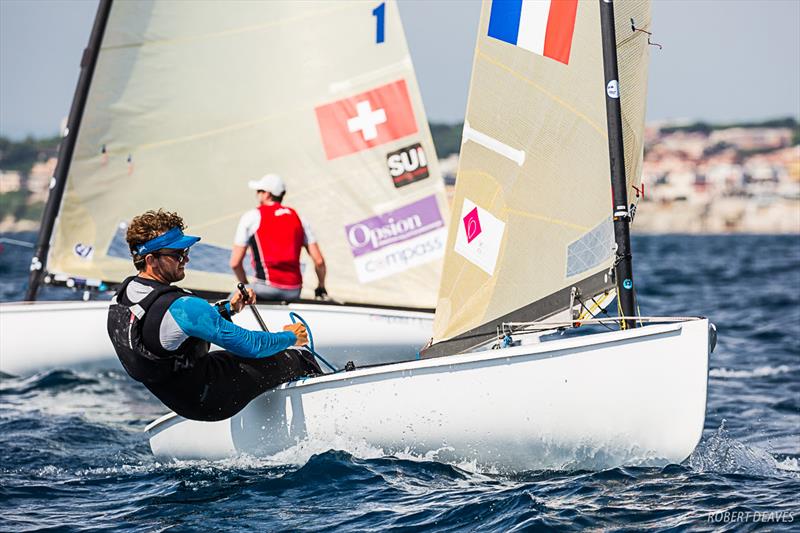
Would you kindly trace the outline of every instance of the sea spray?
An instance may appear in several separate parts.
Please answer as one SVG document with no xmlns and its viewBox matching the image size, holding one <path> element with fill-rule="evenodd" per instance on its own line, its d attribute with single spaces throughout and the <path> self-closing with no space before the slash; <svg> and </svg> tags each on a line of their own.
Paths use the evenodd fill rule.
<svg viewBox="0 0 800 533">
<path fill-rule="evenodd" d="M 699 444 L 688 460 L 688 465 L 697 472 L 729 474 L 743 474 L 765 476 L 773 476 L 783 469 L 776 459 L 764 450 L 749 446 L 731 437 L 725 426 L 726 421 L 724 418 L 717 431 Z"/>
</svg>

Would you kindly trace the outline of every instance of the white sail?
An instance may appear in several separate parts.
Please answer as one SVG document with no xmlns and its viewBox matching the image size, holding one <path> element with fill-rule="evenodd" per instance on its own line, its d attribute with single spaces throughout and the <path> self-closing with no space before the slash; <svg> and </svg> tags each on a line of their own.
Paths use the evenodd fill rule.
<svg viewBox="0 0 800 533">
<path fill-rule="evenodd" d="M 161 207 L 179 212 L 202 241 L 193 249 L 184 286 L 197 290 L 228 292 L 235 281 L 227 264 L 235 228 L 241 214 L 258 203 L 246 183 L 270 171 L 282 175 L 287 185 L 286 204 L 296 208 L 313 229 L 329 266 L 326 285 L 333 298 L 349 302 L 416 307 L 433 307 L 443 251 L 447 208 L 435 154 L 396 4 L 354 2 L 223 2 L 117 1 L 112 4 L 67 180 L 67 185 L 46 266 L 55 278 L 79 278 L 118 282 L 132 272 L 125 236 L 125 222 L 145 210 Z M 310 264 L 304 269 L 306 297 L 316 281 Z"/>
<path fill-rule="evenodd" d="M 612 290 L 614 282 L 607 273 L 614 263 L 614 241 L 599 2 L 556 1 L 484 3 L 478 34 L 451 223 L 434 328 L 435 342 L 461 335 L 473 339 L 457 349 L 477 343 L 486 333 L 493 334 L 497 319 L 538 320 L 568 308 L 573 294 L 587 299 Z M 621 2 L 616 17 L 626 149 L 626 167 L 629 181 L 636 184 L 641 167 L 647 51 L 647 35 L 632 30 L 630 20 L 635 15 L 637 27 L 649 28 L 649 2 Z M 520 8 L 508 14 L 509 6 Z"/>
</svg>

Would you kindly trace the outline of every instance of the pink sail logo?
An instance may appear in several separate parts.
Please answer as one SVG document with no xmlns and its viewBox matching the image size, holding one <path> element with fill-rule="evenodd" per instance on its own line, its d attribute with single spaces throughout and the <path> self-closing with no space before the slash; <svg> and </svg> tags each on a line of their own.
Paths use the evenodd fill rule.
<svg viewBox="0 0 800 533">
<path fill-rule="evenodd" d="M 467 243 L 471 243 L 482 231 L 478 214 L 478 210 L 477 206 L 464 216 L 463 221 L 466 232 L 467 239 Z"/>
</svg>

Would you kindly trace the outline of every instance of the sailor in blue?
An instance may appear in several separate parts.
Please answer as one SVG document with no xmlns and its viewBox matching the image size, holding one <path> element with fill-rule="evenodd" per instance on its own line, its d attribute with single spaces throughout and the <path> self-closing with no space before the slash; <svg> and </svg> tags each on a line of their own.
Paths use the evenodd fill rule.
<svg viewBox="0 0 800 533">
<path fill-rule="evenodd" d="M 197 337 L 222 347 L 231 352 L 244 357 L 258 358 L 273 355 L 295 344 L 297 337 L 290 331 L 270 333 L 248 330 L 237 326 L 222 317 L 222 313 L 232 315 L 231 302 L 224 302 L 224 310 L 210 305 L 206 301 L 194 296 L 183 296 L 174 301 L 168 309 L 161 322 L 159 336 L 160 344 L 167 350 L 176 349 L 190 337 Z"/>
<path fill-rule="evenodd" d="M 109 310 L 108 329 L 110 338 L 124 367 L 131 377 L 141 382 L 168 407 L 185 418 L 210 421 L 230 418 L 259 394 L 286 381 L 322 373 L 308 350 L 290 348 L 307 344 L 307 333 L 301 324 L 286 325 L 283 332 L 274 333 L 246 330 L 232 323 L 229 318 L 245 306 L 244 298 L 238 293 L 228 302 L 221 302 L 214 306 L 185 290 L 170 284 L 184 278 L 189 249 L 200 238 L 183 235 L 183 222 L 177 214 L 160 211 L 149 211 L 134 219 L 128 229 L 127 238 L 139 274 L 124 280 Z M 209 352 L 210 343 L 220 346 L 225 350 Z M 255 297 L 251 289 L 248 294 L 254 301 Z"/>
</svg>

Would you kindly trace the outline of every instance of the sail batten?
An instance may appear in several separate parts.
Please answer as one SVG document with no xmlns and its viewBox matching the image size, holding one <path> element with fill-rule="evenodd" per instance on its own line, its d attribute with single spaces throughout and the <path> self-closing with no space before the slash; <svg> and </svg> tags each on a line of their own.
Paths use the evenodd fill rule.
<svg viewBox="0 0 800 533">
<path fill-rule="evenodd" d="M 614 290 L 615 237 L 612 222 L 612 204 L 599 2 L 575 2 L 574 18 L 530 10 L 511 14 L 518 19 L 493 23 L 493 16 L 509 16 L 505 7 L 486 2 L 483 7 L 476 46 L 465 125 L 465 140 L 462 146 L 442 280 L 434 327 L 434 344 L 423 353 L 428 356 L 469 349 L 495 337 L 500 322 L 542 320 L 572 308 L 574 295 L 585 300 Z M 632 16 L 649 24 L 649 2 L 633 0 L 618 12 L 628 23 L 626 34 L 620 21 L 618 35 L 625 144 L 625 162 L 629 185 L 636 185 L 641 166 L 641 144 L 646 83 L 646 37 L 632 34 L 629 20 Z M 532 25 L 541 25 L 547 16 L 548 32 L 554 24 L 562 52 L 556 53 L 517 40 L 500 29 L 509 25 L 522 35 Z M 491 142 L 470 142 L 473 130 Z"/>
</svg>

